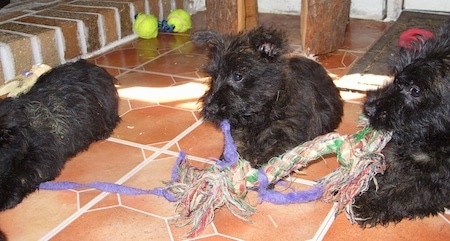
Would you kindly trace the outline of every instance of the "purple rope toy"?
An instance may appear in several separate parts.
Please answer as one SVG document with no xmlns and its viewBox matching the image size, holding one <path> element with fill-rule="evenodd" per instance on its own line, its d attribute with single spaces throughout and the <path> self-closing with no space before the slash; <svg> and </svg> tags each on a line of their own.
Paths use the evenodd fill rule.
<svg viewBox="0 0 450 241">
<path fill-rule="evenodd" d="M 130 195 L 150 194 L 165 197 L 168 201 L 175 202 L 180 216 L 178 220 L 183 225 L 193 225 L 187 237 L 193 237 L 200 233 L 207 225 L 213 221 L 215 210 L 224 206 L 235 216 L 244 220 L 254 212 L 254 207 L 245 201 L 246 194 L 250 189 L 258 192 L 259 202 L 265 201 L 276 204 L 286 204 L 310 202 L 319 199 L 329 202 L 338 202 L 337 214 L 345 209 L 348 218 L 353 222 L 353 200 L 355 196 L 365 192 L 368 187 L 368 183 L 375 180 L 375 175 L 382 174 L 386 168 L 384 157 L 381 151 L 391 138 L 391 134 L 374 130 L 367 126 L 367 122 L 363 116 L 360 122 L 364 128 L 351 135 L 341 135 L 335 132 L 329 133 L 318 137 L 310 141 L 303 143 L 279 156 L 271 159 L 264 165 L 258 169 L 252 168 L 249 162 L 240 158 L 230 132 L 230 125 L 228 121 L 222 121 L 221 126 L 225 140 L 223 159 L 204 169 L 199 169 L 189 165 L 185 154 L 181 151 L 171 174 L 171 180 L 165 183 L 167 187 L 148 190 L 137 189 L 117 184 L 98 182 L 83 184 L 67 182 L 58 183 L 54 182 L 42 183 L 40 189 L 59 190 L 86 187 L 96 188 L 102 191 Z M 270 186 L 278 183 L 295 171 L 307 166 L 310 162 L 330 153 L 335 153 L 340 166 L 335 171 L 320 179 L 310 190 L 284 193 L 273 190 Z"/>
<path fill-rule="evenodd" d="M 84 184 L 67 181 L 50 181 L 39 184 L 39 189 L 44 190 L 65 190 L 81 188 L 93 188 L 105 192 L 107 192 L 128 195 L 154 195 L 166 198 L 169 202 L 176 202 L 177 198 L 172 194 L 168 188 L 164 187 L 149 189 L 143 189 L 135 188 L 116 183 L 102 182 L 97 181 Z M 277 204 L 284 204 L 313 201 L 319 199 L 322 195 L 322 189 L 318 186 L 306 191 L 293 192 L 285 194 L 269 189 L 268 179 L 263 170 L 260 169 L 258 177 L 259 184 L 258 193 L 261 201 L 265 201 Z M 216 164 L 223 168 L 229 167 L 235 164 L 239 160 L 239 155 L 230 131 L 230 123 L 226 120 L 221 123 L 220 126 L 224 135 L 224 143 L 223 160 L 218 160 Z M 171 181 L 173 182 L 179 179 L 179 167 L 186 159 L 186 154 L 181 151 L 175 165 L 172 170 Z"/>
</svg>

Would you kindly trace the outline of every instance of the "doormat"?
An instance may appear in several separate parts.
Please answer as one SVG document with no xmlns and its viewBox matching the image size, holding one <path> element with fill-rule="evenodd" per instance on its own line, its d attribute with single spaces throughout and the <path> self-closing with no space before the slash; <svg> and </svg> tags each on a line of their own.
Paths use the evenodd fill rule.
<svg viewBox="0 0 450 241">
<path fill-rule="evenodd" d="M 398 40 L 400 34 L 404 31 L 411 28 L 419 28 L 434 32 L 450 17 L 449 13 L 443 14 L 407 11 L 403 11 L 397 20 L 377 42 L 368 50 L 366 54 L 353 65 L 347 74 L 335 82 L 340 89 L 362 92 L 378 88 L 392 79 L 388 76 L 390 72 L 388 63 L 393 56 L 399 51 Z"/>
</svg>

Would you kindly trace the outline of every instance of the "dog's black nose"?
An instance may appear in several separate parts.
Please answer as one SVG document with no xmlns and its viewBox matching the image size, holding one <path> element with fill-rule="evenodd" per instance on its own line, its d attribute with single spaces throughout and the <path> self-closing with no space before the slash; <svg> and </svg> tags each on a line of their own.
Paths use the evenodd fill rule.
<svg viewBox="0 0 450 241">
<path fill-rule="evenodd" d="M 201 111 L 201 115 L 207 120 L 213 121 L 218 119 L 219 106 L 216 104 L 210 104 L 203 106 L 203 107 Z"/>
<path fill-rule="evenodd" d="M 366 116 L 371 117 L 375 115 L 376 111 L 376 107 L 373 105 L 367 105 L 367 103 L 364 107 L 364 112 Z"/>
<path fill-rule="evenodd" d="M 211 104 L 205 107 L 206 111 L 207 112 L 214 115 L 215 113 L 216 115 L 219 111 L 219 105 L 217 104 Z"/>
</svg>

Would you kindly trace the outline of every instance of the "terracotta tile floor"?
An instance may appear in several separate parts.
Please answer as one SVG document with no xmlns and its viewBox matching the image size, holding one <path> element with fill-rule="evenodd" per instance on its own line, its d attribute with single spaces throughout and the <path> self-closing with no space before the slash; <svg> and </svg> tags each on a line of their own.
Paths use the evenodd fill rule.
<svg viewBox="0 0 450 241">
<path fill-rule="evenodd" d="M 206 52 L 193 46 L 188 35 L 161 34 L 157 39 L 132 41 L 91 59 L 117 77 L 122 84 L 117 87 L 121 97 L 120 114 L 123 120 L 109 140 L 96 143 L 68 163 L 57 181 L 71 181 L 85 183 L 96 181 L 113 182 L 138 188 L 149 189 L 163 186 L 163 181 L 170 180 L 170 174 L 179 150 L 186 151 L 201 167 L 205 158 L 218 157 L 222 151 L 222 134 L 209 123 L 203 123 L 199 117 L 197 100 L 206 89 L 204 75 L 201 70 Z M 25 240 L 183 240 L 190 227 L 177 227 L 173 221 L 176 216 L 174 204 L 161 198 L 150 195 L 132 196 L 107 193 L 85 188 L 65 191 L 48 191 L 42 190 L 32 194 L 14 209 L 0 213 L 0 227 L 8 236 L 10 241 Z M 257 205 L 255 214 L 250 217 L 251 223 L 242 221 L 232 215 L 225 209 L 217 210 L 214 222 L 195 239 L 200 240 L 398 240 L 450 240 L 450 215 L 437 216 L 421 220 L 403 221 L 396 225 L 366 229 L 350 224 L 343 213 L 335 218 L 332 204 L 318 201 L 304 204 L 275 205 L 268 203 Z M 344 75 L 355 61 L 379 38 L 390 24 L 364 20 L 351 19 L 344 44 L 337 52 L 319 58 L 320 62 L 332 73 L 338 76 Z M 364 96 L 356 93 L 342 92 L 345 101 L 345 117 L 338 130 L 341 134 L 352 133 L 357 130 L 356 121 Z M 338 165 L 332 156 L 304 168 L 301 179 L 314 180 L 332 171 Z M 300 48 L 299 26 L 294 24 L 288 28 L 293 50 Z M 287 20 L 295 22 L 299 17 L 262 15 L 260 20 L 283 24 Z M 256 194 L 250 191 L 248 198 L 252 204 L 256 204 Z M 306 187 L 297 180 L 293 185 L 298 188 Z"/>
</svg>

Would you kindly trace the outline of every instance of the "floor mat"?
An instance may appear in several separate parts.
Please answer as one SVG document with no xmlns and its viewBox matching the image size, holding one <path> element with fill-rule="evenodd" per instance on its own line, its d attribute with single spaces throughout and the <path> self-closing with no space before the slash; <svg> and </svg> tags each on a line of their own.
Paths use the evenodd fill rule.
<svg viewBox="0 0 450 241">
<path fill-rule="evenodd" d="M 427 13 L 421 12 L 403 11 L 398 19 L 378 41 L 370 48 L 366 54 L 353 65 L 347 74 L 335 82 L 340 89 L 350 90 L 363 92 L 367 90 L 376 89 L 391 80 L 388 75 L 390 71 L 389 70 L 388 61 L 399 51 L 398 42 L 398 36 L 404 31 L 410 28 L 419 28 L 435 32 L 443 22 L 450 18 L 448 14 L 443 14 Z"/>
</svg>

